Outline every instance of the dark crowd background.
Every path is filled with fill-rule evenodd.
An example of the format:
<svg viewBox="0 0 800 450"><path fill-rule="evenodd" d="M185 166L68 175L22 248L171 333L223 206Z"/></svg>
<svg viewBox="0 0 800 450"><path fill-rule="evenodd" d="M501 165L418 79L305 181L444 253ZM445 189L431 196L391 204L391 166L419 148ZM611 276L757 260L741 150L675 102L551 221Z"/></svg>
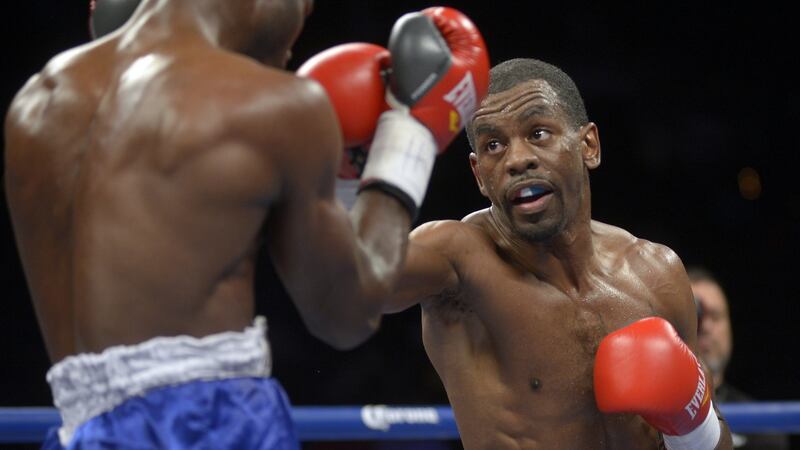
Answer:
<svg viewBox="0 0 800 450"><path fill-rule="evenodd" d="M476 22L488 45L492 64L516 57L534 57L553 63L571 75L583 94L590 119L599 125L604 163L592 173L594 219L623 227L639 237L666 244L678 252L686 265L703 265L716 274L730 297L735 340L733 357L727 379L760 400L800 399L800 354L797 343L797 256L800 240L800 196L797 188L798 92L793 63L798 61L796 26L788 9L776 3L634 2L518 2L498 1L439 2L462 10ZM276 375L297 405L390 404L445 404L448 399L422 348L419 307L385 318L381 331L367 343L349 352L336 352L308 334L265 258L257 284L258 311L268 316ZM0 240L3 244L0 300L0 406L51 405L51 400L44 376L49 365L19 263L4 198L0 213ZM3 43L0 100L3 115L15 92L56 53L88 41L87 6L82 0L33 0L4 3L2 18ZM295 47L291 70L327 46L359 40L386 45L391 25L401 14L436 4L428 1L316 0L315 9ZM477 191L468 166L468 144L463 135L439 158L419 221L457 219L488 204ZM351 445L311 444L308 448L368 448Z"/></svg>

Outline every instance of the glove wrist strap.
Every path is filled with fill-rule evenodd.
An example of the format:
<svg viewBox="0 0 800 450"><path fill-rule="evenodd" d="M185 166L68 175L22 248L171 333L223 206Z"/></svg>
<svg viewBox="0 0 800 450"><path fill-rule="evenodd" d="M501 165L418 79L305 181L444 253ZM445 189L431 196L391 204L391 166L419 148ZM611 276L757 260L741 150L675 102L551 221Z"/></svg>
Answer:
<svg viewBox="0 0 800 450"><path fill-rule="evenodd" d="M381 115L376 132L362 176L360 190L368 188L378 188L398 198L409 210L413 219L424 198L437 153L437 147L432 133L423 125L406 112L394 110L388 110Z"/></svg>
<svg viewBox="0 0 800 450"><path fill-rule="evenodd" d="M665 447L670 450L707 450L714 449L718 443L721 432L719 422L712 403L704 420L697 428L684 435L675 436L663 434Z"/></svg>

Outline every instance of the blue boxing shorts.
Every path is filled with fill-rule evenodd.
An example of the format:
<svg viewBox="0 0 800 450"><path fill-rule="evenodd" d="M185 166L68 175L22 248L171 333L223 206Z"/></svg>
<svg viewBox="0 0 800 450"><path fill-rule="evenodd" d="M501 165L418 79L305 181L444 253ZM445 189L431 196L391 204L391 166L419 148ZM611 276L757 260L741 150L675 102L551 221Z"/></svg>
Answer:
<svg viewBox="0 0 800 450"><path fill-rule="evenodd" d="M63 422L61 428L51 430L42 449L254 449L299 450L287 398L279 383L270 377L270 355L265 336L265 319L258 317L253 325L242 332L226 332L200 338L186 336L158 337L136 345L111 347L100 354L84 354L68 357L51 368L47 377Z"/></svg>

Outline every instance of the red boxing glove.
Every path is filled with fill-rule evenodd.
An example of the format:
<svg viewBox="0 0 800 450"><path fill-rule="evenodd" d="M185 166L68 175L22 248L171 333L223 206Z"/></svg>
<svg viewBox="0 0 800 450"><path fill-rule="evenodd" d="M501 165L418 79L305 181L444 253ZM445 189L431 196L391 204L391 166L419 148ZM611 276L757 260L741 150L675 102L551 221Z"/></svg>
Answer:
<svg viewBox="0 0 800 450"><path fill-rule="evenodd" d="M339 117L346 148L372 143L362 172L358 168L359 158L363 161L363 154L347 150L339 175L345 178L362 177L360 188L379 188L396 197L405 204L413 216L421 205L437 153L443 150L463 128L488 90L488 56L481 35L467 17L454 9L440 7L403 15L392 28L388 50L369 44L349 44L335 47L311 59L298 70L298 75L314 78L324 87Z"/></svg>
<svg viewBox="0 0 800 450"><path fill-rule="evenodd" d="M390 108L385 99L385 85L382 73L388 63L389 53L384 47L367 43L349 43L335 46L316 55L301 65L295 74L316 80L323 86L338 117L345 148L338 174L337 195L349 209L354 202L358 183L349 181L360 178L366 161L366 153L365 148L374 135L380 114Z"/></svg>
<svg viewBox="0 0 800 450"><path fill-rule="evenodd" d="M385 100L385 84L381 74L388 62L389 52L383 47L367 43L350 43L335 46L316 55L301 65L295 74L316 80L323 86L334 108L339 120L345 147L349 148L362 146L368 143L374 134L380 114L390 108Z"/></svg>
<svg viewBox="0 0 800 450"><path fill-rule="evenodd" d="M443 151L463 128L488 90L488 55L482 37L471 21L463 14L451 8L438 7L402 16L393 27L388 46L392 60L387 73L389 88L386 98L393 109L382 114L362 177L361 188L378 188L394 195L415 215L424 197L437 153Z"/></svg>
<svg viewBox="0 0 800 450"><path fill-rule="evenodd" d="M421 12L407 14L400 18L394 26L389 44L392 61L390 93L396 101L411 108L411 114L430 129L435 138L439 152L443 151L464 127L488 91L489 71L488 51L479 31L467 16L450 7L430 7Z"/></svg>
<svg viewBox="0 0 800 450"><path fill-rule="evenodd" d="M654 427L663 433L667 447L673 449L710 449L716 446L720 433L719 424L711 406L710 392L701 366L692 351L686 346L670 323L660 318L653 317L643 319L610 334L601 341L595 358L594 375L595 396L599 410L609 413L638 413Z"/></svg>
<svg viewBox="0 0 800 450"><path fill-rule="evenodd" d="M390 82L391 96L400 107L411 107L411 114L430 129L435 136L439 151L443 151L461 130L487 92L489 64L487 51L480 33L468 18L452 8L435 7L416 13L406 14L395 23L390 40L391 60L387 50L380 46L366 43L341 44L324 51L305 62L297 71L297 75L315 79L323 85L339 117L346 148L360 146L370 141L375 131L380 113L390 108L385 100L385 86L382 74L386 74Z"/></svg>

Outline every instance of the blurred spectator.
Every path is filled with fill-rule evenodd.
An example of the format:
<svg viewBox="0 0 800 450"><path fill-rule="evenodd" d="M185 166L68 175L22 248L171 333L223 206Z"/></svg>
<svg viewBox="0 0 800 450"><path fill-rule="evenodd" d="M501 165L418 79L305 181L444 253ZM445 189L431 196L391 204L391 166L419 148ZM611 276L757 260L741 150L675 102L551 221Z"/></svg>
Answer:
<svg viewBox="0 0 800 450"><path fill-rule="evenodd" d="M754 399L725 381L725 371L731 357L733 342L733 335L727 298L720 285L708 270L696 267L687 269L695 299L701 306L702 312L698 329L698 347L699 355L711 371L715 388L715 400L717 404L754 401ZM780 434L741 434L733 433L734 448L741 449L777 450L789 448L788 436Z"/></svg>

